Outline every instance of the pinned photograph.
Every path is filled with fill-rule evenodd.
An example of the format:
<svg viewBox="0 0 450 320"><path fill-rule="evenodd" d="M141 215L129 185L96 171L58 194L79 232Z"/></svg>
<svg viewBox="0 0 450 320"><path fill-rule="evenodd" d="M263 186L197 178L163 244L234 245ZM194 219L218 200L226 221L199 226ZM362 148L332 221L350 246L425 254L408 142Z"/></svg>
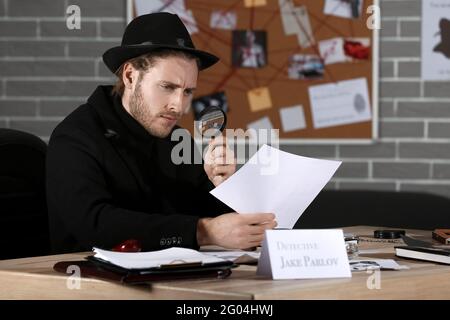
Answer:
<svg viewBox="0 0 450 320"><path fill-rule="evenodd" d="M345 39L344 40L344 51L346 56L351 60L368 60L370 57L371 48L370 47L370 39L368 38L347 38Z"/></svg>
<svg viewBox="0 0 450 320"><path fill-rule="evenodd" d="M226 114L228 111L228 103L227 98L224 92L218 92L213 94L199 97L193 100L191 106L192 104L192 109L194 113L195 120L199 120L199 116L202 111L206 108L212 106L221 108Z"/></svg>
<svg viewBox="0 0 450 320"><path fill-rule="evenodd" d="M237 22L237 17L236 12L228 11L213 11L211 14L210 24L211 28L221 29L226 30L232 30L236 28Z"/></svg>
<svg viewBox="0 0 450 320"><path fill-rule="evenodd" d="M321 57L325 65L329 64L346 62L350 60L346 55L344 51L344 38L331 38L333 39L324 40L319 42L319 49Z"/></svg>
<svg viewBox="0 0 450 320"><path fill-rule="evenodd" d="M352 19L359 18L362 12L363 0L326 0L325 2L324 13L330 15L336 16L338 17Z"/></svg>
<svg viewBox="0 0 450 320"><path fill-rule="evenodd" d="M289 58L288 77L291 79L310 80L319 79L323 78L324 72L324 66L322 61L320 57L316 55L294 54Z"/></svg>
<svg viewBox="0 0 450 320"><path fill-rule="evenodd" d="M236 67L251 68L259 68L264 67L267 63L267 35L266 31L242 30L237 30L232 32L232 65Z"/></svg>

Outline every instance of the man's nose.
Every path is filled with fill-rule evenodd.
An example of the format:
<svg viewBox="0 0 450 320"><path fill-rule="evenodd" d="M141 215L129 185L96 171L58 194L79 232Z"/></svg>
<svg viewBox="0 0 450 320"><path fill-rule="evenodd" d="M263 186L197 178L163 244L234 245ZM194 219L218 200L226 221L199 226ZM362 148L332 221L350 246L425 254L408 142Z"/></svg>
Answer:
<svg viewBox="0 0 450 320"><path fill-rule="evenodd" d="M169 107L170 109L171 110L175 112L180 113L182 112L184 99L183 92L175 92L172 96L171 98Z"/></svg>

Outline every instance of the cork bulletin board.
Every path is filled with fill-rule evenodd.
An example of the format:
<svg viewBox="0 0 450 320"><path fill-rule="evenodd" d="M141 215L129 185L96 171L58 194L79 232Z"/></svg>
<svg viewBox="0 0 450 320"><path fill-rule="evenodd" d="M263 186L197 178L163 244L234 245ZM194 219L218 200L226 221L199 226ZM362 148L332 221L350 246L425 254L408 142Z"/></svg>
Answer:
<svg viewBox="0 0 450 320"><path fill-rule="evenodd" d="M368 143L377 137L378 100L378 31L367 27L367 22L372 14L368 8L377 4L377 0L128 0L128 21L140 14L162 11L177 13L186 25L197 48L210 52L220 57L220 63L200 73L191 112L182 119L180 125L192 131L194 119L204 106L215 103L227 112L227 128L246 130L250 128L270 128L279 129L280 143Z"/></svg>

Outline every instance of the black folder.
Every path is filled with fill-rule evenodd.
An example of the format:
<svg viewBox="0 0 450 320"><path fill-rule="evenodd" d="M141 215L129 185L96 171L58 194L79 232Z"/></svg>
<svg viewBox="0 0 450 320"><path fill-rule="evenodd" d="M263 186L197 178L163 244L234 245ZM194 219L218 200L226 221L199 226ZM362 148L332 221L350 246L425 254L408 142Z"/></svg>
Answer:
<svg viewBox="0 0 450 320"><path fill-rule="evenodd" d="M190 263L171 265L165 265L157 268L139 269L126 269L89 255L86 260L76 261L62 261L55 264L53 268L56 272L67 273L68 267L75 265L79 267L81 272L81 277L90 277L116 281L123 283L136 284L158 281L204 278L212 278L223 279L228 277L232 273L231 269L238 266L230 261L226 261L215 263L202 264L200 263Z"/></svg>

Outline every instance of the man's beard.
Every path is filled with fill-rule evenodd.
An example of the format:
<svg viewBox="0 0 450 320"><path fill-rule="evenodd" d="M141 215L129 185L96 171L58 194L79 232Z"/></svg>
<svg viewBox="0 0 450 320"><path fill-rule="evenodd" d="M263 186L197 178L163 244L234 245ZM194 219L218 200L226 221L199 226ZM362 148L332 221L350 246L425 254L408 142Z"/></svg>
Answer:
<svg viewBox="0 0 450 320"><path fill-rule="evenodd" d="M149 133L153 136L160 138L164 138L168 136L172 130L173 126L166 126L168 127L159 126L155 123L161 115L162 114L152 114L149 106L144 103L144 101L140 84L138 84L135 90L131 96L129 103L130 113L136 121L138 121L145 129ZM167 112L167 113L178 118L180 117L171 113Z"/></svg>

